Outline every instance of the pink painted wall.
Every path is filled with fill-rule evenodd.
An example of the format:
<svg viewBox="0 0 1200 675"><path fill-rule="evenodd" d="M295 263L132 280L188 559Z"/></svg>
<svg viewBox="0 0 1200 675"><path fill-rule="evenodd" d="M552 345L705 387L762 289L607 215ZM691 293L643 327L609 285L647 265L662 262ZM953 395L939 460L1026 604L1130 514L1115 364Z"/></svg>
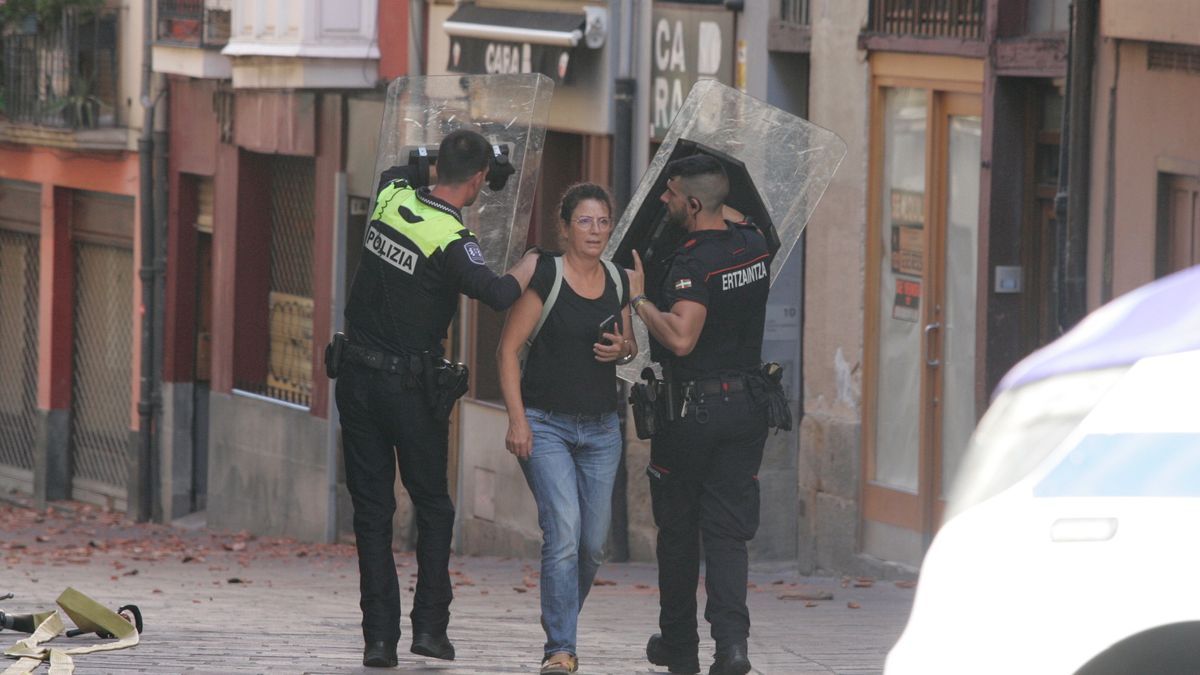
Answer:
<svg viewBox="0 0 1200 675"><path fill-rule="evenodd" d="M1106 208L1110 209L1113 226L1112 289L1114 298L1154 279L1158 172L1167 166L1174 172L1189 165L1200 174L1200 128L1196 124L1196 111L1200 109L1200 76L1180 71L1147 70L1147 43L1102 38L1099 43L1095 75L1090 220L1088 240L1088 305L1092 310L1110 298L1103 297ZM1109 154L1110 92L1116 86L1114 144L1111 164Z"/></svg>

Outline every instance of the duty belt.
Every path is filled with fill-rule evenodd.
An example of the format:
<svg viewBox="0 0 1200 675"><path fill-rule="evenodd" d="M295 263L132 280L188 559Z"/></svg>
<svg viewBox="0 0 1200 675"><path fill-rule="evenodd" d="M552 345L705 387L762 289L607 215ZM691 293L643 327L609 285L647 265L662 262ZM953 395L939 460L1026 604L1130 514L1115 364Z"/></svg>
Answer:
<svg viewBox="0 0 1200 675"><path fill-rule="evenodd" d="M740 375L722 377L718 376L687 381L679 383L681 391L685 394L690 391L697 395L704 396L713 396L744 391L747 387L745 377Z"/></svg>
<svg viewBox="0 0 1200 675"><path fill-rule="evenodd" d="M408 373L417 374L421 372L424 359L417 353L406 355L398 355L370 349L351 343L346 345L344 355L347 360L374 369L396 374Z"/></svg>

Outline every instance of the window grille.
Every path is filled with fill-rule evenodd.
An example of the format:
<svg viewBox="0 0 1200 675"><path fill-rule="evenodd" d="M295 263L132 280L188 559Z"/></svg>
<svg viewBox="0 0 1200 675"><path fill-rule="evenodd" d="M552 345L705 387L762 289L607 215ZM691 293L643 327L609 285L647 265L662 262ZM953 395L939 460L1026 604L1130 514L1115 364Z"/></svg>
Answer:
<svg viewBox="0 0 1200 675"><path fill-rule="evenodd" d="M810 25L810 8L811 4L810 0L781 0L780 9L780 19L786 22L801 25Z"/></svg>
<svg viewBox="0 0 1200 675"><path fill-rule="evenodd" d="M74 8L66 8L57 22L40 24L32 19L7 30L0 37L0 86L3 90L3 115L14 122L72 129L115 126L116 122L117 92L117 16L115 11L87 12Z"/></svg>
<svg viewBox="0 0 1200 675"><path fill-rule="evenodd" d="M1147 70L1168 71L1179 71L1193 75L1200 75L1200 47L1192 45L1157 43L1150 43L1147 52Z"/></svg>
<svg viewBox="0 0 1200 675"><path fill-rule="evenodd" d="M939 37L978 40L982 38L984 18L984 0L871 0L868 30L870 32L903 36Z"/></svg>
<svg viewBox="0 0 1200 675"><path fill-rule="evenodd" d="M132 334L134 319L132 304L134 269L132 251L128 248L76 240L75 246L75 295L71 442L74 480L88 482L89 490L124 500L129 476L129 446L132 412Z"/></svg>
<svg viewBox="0 0 1200 675"><path fill-rule="evenodd" d="M19 474L32 471L36 423L39 242L37 235L0 228L0 344L6 347L0 351L0 421L0 472Z"/></svg>
<svg viewBox="0 0 1200 675"><path fill-rule="evenodd" d="M157 6L158 28L157 38L160 42L205 47L218 47L227 43L230 33L230 10L207 7L205 0L158 0Z"/></svg>
<svg viewBox="0 0 1200 675"><path fill-rule="evenodd" d="M264 383L238 383L238 388L307 407L311 401L313 341L312 316L312 273L315 165L311 158L277 156L272 159L270 204L271 212L270 295L267 309L269 334L267 373Z"/></svg>

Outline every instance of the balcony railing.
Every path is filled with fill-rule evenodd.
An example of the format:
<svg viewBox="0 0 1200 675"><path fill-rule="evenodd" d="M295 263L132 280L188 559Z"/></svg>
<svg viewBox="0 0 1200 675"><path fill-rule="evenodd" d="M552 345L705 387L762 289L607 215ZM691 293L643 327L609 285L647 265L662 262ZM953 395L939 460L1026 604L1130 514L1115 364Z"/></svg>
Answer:
<svg viewBox="0 0 1200 675"><path fill-rule="evenodd" d="M960 40L981 40L983 35L984 13L984 0L871 0L868 32L898 36L910 36L940 38L952 38Z"/></svg>
<svg viewBox="0 0 1200 675"><path fill-rule="evenodd" d="M230 36L230 10L206 7L205 0L158 0L157 5L158 18L157 39L159 43L199 47L222 47L227 43Z"/></svg>
<svg viewBox="0 0 1200 675"><path fill-rule="evenodd" d="M809 14L812 3L811 0L780 0L779 5L779 18L782 22L799 25L808 25L811 23Z"/></svg>
<svg viewBox="0 0 1200 675"><path fill-rule="evenodd" d="M780 5L780 14L779 19L786 23L806 26L810 24L810 10L811 0L781 0Z"/></svg>
<svg viewBox="0 0 1200 675"><path fill-rule="evenodd" d="M39 22L33 17L5 28L0 38L0 113L10 121L52 127L75 129L114 126L117 94L117 16L115 11L84 11L77 8L63 9L60 21Z"/></svg>

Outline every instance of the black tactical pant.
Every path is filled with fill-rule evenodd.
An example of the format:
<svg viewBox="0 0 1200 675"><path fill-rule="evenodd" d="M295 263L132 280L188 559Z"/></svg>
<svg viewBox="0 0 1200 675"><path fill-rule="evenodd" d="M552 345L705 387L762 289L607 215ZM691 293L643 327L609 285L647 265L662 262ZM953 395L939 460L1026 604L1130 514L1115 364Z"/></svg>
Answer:
<svg viewBox="0 0 1200 675"><path fill-rule="evenodd" d="M360 570L360 606L363 614L362 631L366 641L397 641L400 635L400 602L398 576L392 551L393 516L396 508L394 483L397 461L402 482L416 509L418 577L410 616L414 632L442 633L447 629L452 591L448 568L455 510L448 492L447 469L448 425L431 417L421 387L408 376L369 369L359 364L345 363L336 384L336 397L342 429L346 479L354 510L353 522Z"/></svg>
<svg viewBox="0 0 1200 675"><path fill-rule="evenodd" d="M746 644L751 626L747 604L747 542L753 538L759 523L759 492L758 475L767 433L765 411L744 391L709 397L689 410L686 417L671 423L652 440L649 474L654 517L658 528L657 549L660 595L660 627L665 647L676 654L695 654L698 648L696 594L699 571L699 546L702 537L706 566L705 585L708 597L705 614L718 650Z"/></svg>

